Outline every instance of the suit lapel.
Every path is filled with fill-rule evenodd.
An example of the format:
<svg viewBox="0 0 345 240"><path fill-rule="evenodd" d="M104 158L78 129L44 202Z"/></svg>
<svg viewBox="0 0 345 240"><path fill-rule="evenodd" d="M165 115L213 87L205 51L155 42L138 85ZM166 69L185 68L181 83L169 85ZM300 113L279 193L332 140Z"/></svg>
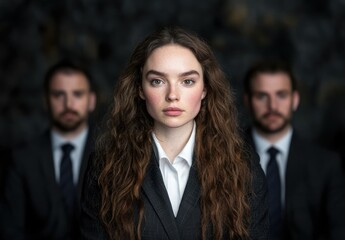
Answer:
<svg viewBox="0 0 345 240"><path fill-rule="evenodd" d="M200 195L200 186L196 170L194 164L193 164L190 170L189 177L187 183L179 209L177 217L177 223L180 230L184 229L183 225L188 224L186 222L191 215L192 211L198 206ZM181 230L181 234L182 236L182 232Z"/></svg>
<svg viewBox="0 0 345 240"><path fill-rule="evenodd" d="M89 130L85 146L84 147L83 155L82 157L81 164L79 172L79 177L77 186L77 190L78 204L80 201L81 193L83 185L84 178L88 162L90 154L94 149L94 144L93 135L91 131L93 129L89 128Z"/></svg>
<svg viewBox="0 0 345 240"><path fill-rule="evenodd" d="M37 152L38 152L37 156L39 157L40 164L42 167L42 171L49 186L51 194L53 194L54 198L62 198L62 197L58 183L56 181L54 166L52 147L51 137L50 135L50 131L46 131L42 137L39 141ZM91 130L90 128L87 138L83 154L80 168L79 177L77 188L78 206L79 206L80 199L83 181L90 153L94 150L94 142L92 136Z"/></svg>
<svg viewBox="0 0 345 240"><path fill-rule="evenodd" d="M39 151L39 160L42 167L45 178L50 187L52 194L59 192L59 188L57 183L56 180L54 166L53 159L52 146L51 142L50 133L51 132L47 131L40 140L41 140L39 144L38 143Z"/></svg>
<svg viewBox="0 0 345 240"><path fill-rule="evenodd" d="M291 196L291 191L295 191L296 186L300 186L300 181L307 173L304 171L305 167L303 166L306 162L303 155L303 146L300 142L299 138L298 137L294 132L293 134L290 146L288 159L286 173L286 192L285 196ZM286 197L286 201L288 204L289 199L290 198Z"/></svg>
<svg viewBox="0 0 345 240"><path fill-rule="evenodd" d="M167 192L165 188L161 174L158 165L157 160L152 156L146 175L143 182L142 188L145 194L152 206L160 220L170 240L176 240L180 239L179 232L176 223L175 219Z"/></svg>
<svg viewBox="0 0 345 240"><path fill-rule="evenodd" d="M291 191L293 190L293 186L296 186L305 173L302 170L305 168L301 166L306 162L302 160L299 159L303 158L303 147L300 143L300 141L297 135L294 130L292 137L289 149L286 172L285 177L285 203L288 204L290 199L287 197L291 195ZM249 129L246 133L248 143L253 146L256 151L256 147L251 133L251 129Z"/></svg>
<svg viewBox="0 0 345 240"><path fill-rule="evenodd" d="M63 198L61 193L60 188L56 180L54 166L53 155L50 132L48 130L39 140L38 144L36 145L37 149L36 148L37 153L36 157L38 158L39 164L41 168L43 178L44 186L49 194L49 195L45 196L49 199L51 205L52 211L55 211L57 216L61 217L61 219L67 219L67 213L64 206L63 202Z"/></svg>

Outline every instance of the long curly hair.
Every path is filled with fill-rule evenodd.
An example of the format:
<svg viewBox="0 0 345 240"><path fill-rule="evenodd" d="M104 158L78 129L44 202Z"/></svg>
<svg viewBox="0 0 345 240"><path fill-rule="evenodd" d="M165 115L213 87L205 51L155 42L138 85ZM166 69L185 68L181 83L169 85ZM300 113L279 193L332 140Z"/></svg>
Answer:
<svg viewBox="0 0 345 240"><path fill-rule="evenodd" d="M141 70L150 54L157 48L170 44L176 44L191 50L202 67L207 94L202 103L200 111L196 118L196 135L194 157L201 188L200 207L202 217L201 222L202 239L206 239L206 233L210 226L215 240L227 235L232 239L244 239L248 237L249 215L248 193L250 182L250 172L247 160L249 156L238 131L237 114L233 96L227 79L217 62L215 57L207 43L196 35L178 27L172 27L162 29L150 35L135 48L123 73L119 78L114 92L112 105L109 111L104 134L97 141L96 155L101 165L101 172L98 180L101 192L100 218L104 225L110 239L141 239L140 233L145 209L141 200L140 189L153 151L151 135L153 128L153 118L147 113L145 101L138 97L142 79ZM134 221L135 215L134 210L138 212L137 221Z"/></svg>

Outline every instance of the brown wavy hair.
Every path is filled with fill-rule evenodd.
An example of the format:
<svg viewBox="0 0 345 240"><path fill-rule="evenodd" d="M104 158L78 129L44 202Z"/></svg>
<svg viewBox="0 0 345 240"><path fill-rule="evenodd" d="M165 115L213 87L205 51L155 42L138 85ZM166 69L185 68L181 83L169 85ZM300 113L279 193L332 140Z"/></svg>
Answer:
<svg viewBox="0 0 345 240"><path fill-rule="evenodd" d="M202 218L201 223L202 238L204 239L210 226L215 239L220 239L224 236L228 235L230 239L244 239L248 237L249 215L248 192L250 181L250 175L247 161L248 155L238 132L237 117L234 100L226 77L217 62L215 57L207 43L196 35L177 27L162 29L150 35L135 48L123 73L119 78L114 92L113 103L110 109L105 133L98 139L96 156L101 163L101 173L99 177L99 183L101 190L101 197L100 216L110 239L141 239L140 232L145 209L141 200L140 191L143 179L153 151L151 135L153 128L153 120L147 112L145 102L138 96L142 78L141 70L150 54L157 48L170 44L176 44L191 50L202 67L207 94L202 103L200 111L196 118L195 164L197 169L201 188L200 205ZM136 221L134 211L138 212Z"/></svg>

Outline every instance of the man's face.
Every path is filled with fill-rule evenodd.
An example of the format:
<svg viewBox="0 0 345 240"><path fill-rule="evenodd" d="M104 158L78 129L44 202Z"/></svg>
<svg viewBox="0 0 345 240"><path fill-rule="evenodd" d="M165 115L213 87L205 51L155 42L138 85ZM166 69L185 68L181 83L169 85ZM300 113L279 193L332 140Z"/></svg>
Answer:
<svg viewBox="0 0 345 240"><path fill-rule="evenodd" d="M53 127L59 132L66 133L80 132L87 124L87 120L89 112L93 111L95 106L95 94L90 91L90 87L88 81L84 75L78 72L68 73L61 72L54 75L50 84L48 96L48 106Z"/></svg>
<svg viewBox="0 0 345 240"><path fill-rule="evenodd" d="M266 134L272 134L282 132L290 126L293 111L296 110L299 102L299 96L297 91L293 91L292 88L290 79L288 75L282 72L276 73L259 73L251 80L251 96L246 96L247 103L251 112L255 127L260 131Z"/></svg>

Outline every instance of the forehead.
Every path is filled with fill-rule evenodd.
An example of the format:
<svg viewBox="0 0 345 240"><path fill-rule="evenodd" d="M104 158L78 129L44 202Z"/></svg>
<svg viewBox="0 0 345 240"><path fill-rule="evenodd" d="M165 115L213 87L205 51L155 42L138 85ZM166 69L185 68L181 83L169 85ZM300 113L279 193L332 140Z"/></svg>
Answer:
<svg viewBox="0 0 345 240"><path fill-rule="evenodd" d="M176 44L170 44L158 48L153 51L149 56L146 61L144 67L144 71L146 70L155 69L162 72L177 71L177 72L190 71L191 69L196 70L202 73L202 69L201 65L192 52L192 51L187 48L181 46Z"/></svg>
<svg viewBox="0 0 345 240"><path fill-rule="evenodd" d="M288 90L292 91L291 79L290 78L287 73L280 72L276 72L278 73L259 73L255 76L253 78L251 82L251 87L252 91L273 91L284 90Z"/></svg>
<svg viewBox="0 0 345 240"><path fill-rule="evenodd" d="M59 72L55 74L54 74L51 79L49 89L52 90L89 90L90 88L89 83L85 75L81 73L77 72L69 72L67 73L63 72Z"/></svg>

